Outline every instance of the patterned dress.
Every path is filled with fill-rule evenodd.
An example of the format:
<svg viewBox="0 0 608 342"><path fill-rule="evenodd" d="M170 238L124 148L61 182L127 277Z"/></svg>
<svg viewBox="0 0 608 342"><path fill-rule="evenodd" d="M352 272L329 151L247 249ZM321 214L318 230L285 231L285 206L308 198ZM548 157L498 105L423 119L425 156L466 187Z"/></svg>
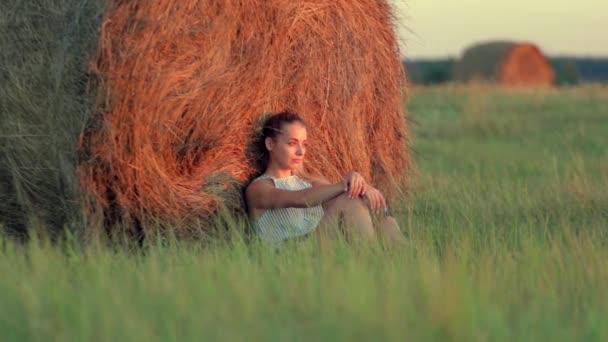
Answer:
<svg viewBox="0 0 608 342"><path fill-rule="evenodd" d="M264 241L274 243L279 243L283 241L305 235L313 231L318 225L324 214L322 205L306 208L276 208L268 209L257 219L253 223L254 229L258 236ZM281 189L295 191L311 188L312 184L295 175L281 178L276 178L266 175L262 175L252 182L268 179L273 180L275 187Z"/></svg>

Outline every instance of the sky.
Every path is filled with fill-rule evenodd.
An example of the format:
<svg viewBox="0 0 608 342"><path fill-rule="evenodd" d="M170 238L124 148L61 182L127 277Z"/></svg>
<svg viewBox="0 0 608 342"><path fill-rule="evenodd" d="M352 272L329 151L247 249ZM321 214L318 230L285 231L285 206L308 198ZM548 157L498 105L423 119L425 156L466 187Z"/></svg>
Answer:
<svg viewBox="0 0 608 342"><path fill-rule="evenodd" d="M553 56L559 55L608 57L608 0L414 0L390 0L395 6L398 21L398 33L401 44L401 50L406 58L430 58L459 57L467 46L481 41L494 40L526 41L536 43L544 53Z"/></svg>

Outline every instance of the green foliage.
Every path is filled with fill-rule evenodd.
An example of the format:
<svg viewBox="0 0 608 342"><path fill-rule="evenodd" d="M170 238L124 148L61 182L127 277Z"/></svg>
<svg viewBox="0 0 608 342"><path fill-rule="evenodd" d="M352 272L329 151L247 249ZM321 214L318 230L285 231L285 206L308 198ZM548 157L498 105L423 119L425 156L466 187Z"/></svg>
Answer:
<svg viewBox="0 0 608 342"><path fill-rule="evenodd" d="M608 58L559 57L554 57L550 59L556 73L555 83L558 85L571 85L588 82L608 82ZM409 60L404 62L408 75L409 81L416 84L426 84L424 85L437 84L455 80L454 73L454 68L458 69L463 67L462 65L455 67L456 61L447 58L428 60L424 59L416 60ZM486 72L495 72L490 67ZM466 71L458 71L457 73L463 73ZM487 67L487 60L484 65Z"/></svg>
<svg viewBox="0 0 608 342"><path fill-rule="evenodd" d="M436 60L417 60L404 62L404 65L407 71L408 79L412 84L433 85L444 83L452 80L452 71L454 63L454 59L440 59Z"/></svg>
<svg viewBox="0 0 608 342"><path fill-rule="evenodd" d="M557 81L561 84L575 84L578 82L608 82L608 58L595 58L573 57L556 57L551 59L557 73Z"/></svg>
<svg viewBox="0 0 608 342"><path fill-rule="evenodd" d="M555 82L556 85L573 85L578 84L580 80L580 76L577 67L575 63L571 61L558 64L554 64L556 73Z"/></svg>
<svg viewBox="0 0 608 342"><path fill-rule="evenodd" d="M0 4L0 221L12 231L23 234L23 227L30 224L49 229L52 234L68 226L74 230L82 227L75 174L77 138L90 114L90 98L86 92L87 75L86 70L87 59L96 46L98 29L101 18L102 8L100 0L3 0Z"/></svg>
<svg viewBox="0 0 608 342"><path fill-rule="evenodd" d="M604 317L608 314L608 192L608 116L608 89L599 87L572 87L539 91L500 90L475 87L416 88L411 94L410 109L415 122L413 146L417 168L411 197L394 207L410 243L404 248L386 250L377 245L350 246L339 240L323 251L310 240L292 244L278 251L245 241L238 227L229 239L216 239L208 245L165 238L151 241L141 250L126 251L93 245L85 247L68 238L57 247L37 238L24 247L0 241L0 329L4 340L13 341L208 340L487 340L492 341L607 340L608 332Z"/></svg>

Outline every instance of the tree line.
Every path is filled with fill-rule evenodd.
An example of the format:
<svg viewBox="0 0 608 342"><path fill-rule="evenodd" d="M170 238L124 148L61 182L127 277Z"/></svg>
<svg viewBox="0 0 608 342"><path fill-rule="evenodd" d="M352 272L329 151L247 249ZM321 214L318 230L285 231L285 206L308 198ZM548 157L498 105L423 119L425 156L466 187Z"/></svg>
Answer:
<svg viewBox="0 0 608 342"><path fill-rule="evenodd" d="M555 72L555 85L571 85L588 82L608 82L608 58L558 56L549 59L554 68ZM415 84L423 84L427 85L448 82L453 79L453 66L457 60L454 58L444 58L442 59L415 59L403 61L405 67L410 81Z"/></svg>

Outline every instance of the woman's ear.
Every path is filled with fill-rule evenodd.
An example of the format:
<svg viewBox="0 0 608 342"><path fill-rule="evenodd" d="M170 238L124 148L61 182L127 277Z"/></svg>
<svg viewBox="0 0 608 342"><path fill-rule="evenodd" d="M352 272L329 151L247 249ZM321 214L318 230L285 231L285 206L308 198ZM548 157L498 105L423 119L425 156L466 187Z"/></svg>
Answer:
<svg viewBox="0 0 608 342"><path fill-rule="evenodd" d="M270 151L271 151L274 145L274 142L272 138L270 137L266 137L265 140L265 145L267 150Z"/></svg>

